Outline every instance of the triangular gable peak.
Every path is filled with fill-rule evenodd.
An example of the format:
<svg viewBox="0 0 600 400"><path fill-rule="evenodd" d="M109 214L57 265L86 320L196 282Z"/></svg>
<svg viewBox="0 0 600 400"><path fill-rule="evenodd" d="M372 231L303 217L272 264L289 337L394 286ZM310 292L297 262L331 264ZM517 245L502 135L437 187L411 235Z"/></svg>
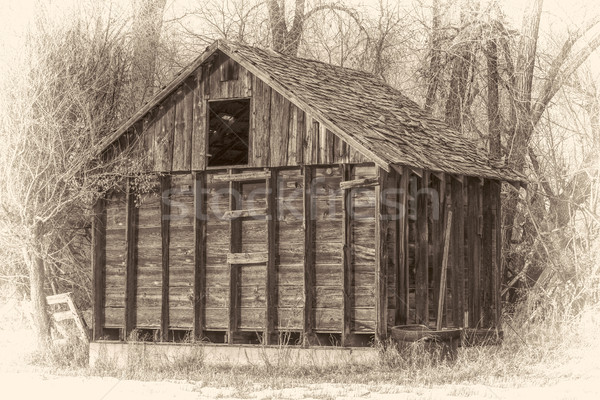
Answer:
<svg viewBox="0 0 600 400"><path fill-rule="evenodd" d="M525 182L524 176L501 165L492 165L486 153L478 149L474 143L451 129L448 125L429 116L415 103L371 74L310 60L287 56L271 51L217 40L161 92L109 137L100 147L103 152L114 143L129 143L132 132L144 132L141 150L150 159L149 168L162 171L184 171L204 169L210 164L208 155L222 152L211 144L210 132L215 132L216 122L211 125L210 116L220 111L232 120L230 107L217 105L211 114L211 104L228 99L251 99L248 105L248 167L269 167L308 164L371 162L388 171L394 166L403 165L419 169L518 182ZM224 158L237 156L233 151ZM233 144L239 151L243 146Z"/></svg>
<svg viewBox="0 0 600 400"><path fill-rule="evenodd" d="M368 156L368 151L350 145L331 130L337 128L297 101L281 94L268 79L268 75L239 57L220 42L216 42L200 57L110 136L99 146L106 158L125 149L131 152L130 156L143 161L145 171L173 172L199 170L213 167L273 167L318 164L381 162Z"/></svg>

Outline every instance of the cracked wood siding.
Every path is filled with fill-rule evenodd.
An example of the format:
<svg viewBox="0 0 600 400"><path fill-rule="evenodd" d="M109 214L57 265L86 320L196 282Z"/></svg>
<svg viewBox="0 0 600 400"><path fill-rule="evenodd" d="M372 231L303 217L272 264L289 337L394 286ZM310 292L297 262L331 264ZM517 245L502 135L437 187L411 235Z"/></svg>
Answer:
<svg viewBox="0 0 600 400"><path fill-rule="evenodd" d="M260 79L222 53L218 53L195 70L160 103L145 114L127 132L127 139L116 152L122 151L129 146L131 156L140 160L143 170L157 172L188 172L206 169L208 117L208 101L247 98L251 98L249 153L248 167L274 167L342 163L361 163L370 161L327 128L323 123L300 108ZM223 80L224 71L233 65L235 72L227 77L236 79Z"/></svg>

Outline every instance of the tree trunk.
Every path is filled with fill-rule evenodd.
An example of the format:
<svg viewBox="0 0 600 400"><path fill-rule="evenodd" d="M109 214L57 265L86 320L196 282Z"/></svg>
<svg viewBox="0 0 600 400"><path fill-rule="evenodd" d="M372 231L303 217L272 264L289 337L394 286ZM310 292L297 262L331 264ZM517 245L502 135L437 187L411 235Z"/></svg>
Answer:
<svg viewBox="0 0 600 400"><path fill-rule="evenodd" d="M499 85L500 79L498 69L498 61L497 46L495 40L491 38L486 45L487 70L488 78L488 95L487 110L488 122L489 144L490 158L497 160L501 158L501 128L500 121L499 98Z"/></svg>
<svg viewBox="0 0 600 400"><path fill-rule="evenodd" d="M157 52L159 47L163 16L166 0L141 0L134 5L137 7L135 14L133 33L133 58L132 62L133 102L136 109L152 96L154 92L157 58Z"/></svg>
<svg viewBox="0 0 600 400"><path fill-rule="evenodd" d="M305 0L295 0L295 7L292 28L288 31L286 20L285 1L279 4L278 0L268 0L267 4L269 16L269 21L273 44L273 49L278 52L288 55L296 56L298 52L300 40L303 30L304 22L306 18L305 11Z"/></svg>
<svg viewBox="0 0 600 400"><path fill-rule="evenodd" d="M432 10L433 14L432 19L432 31L430 37L430 62L428 74L427 90L424 107L427 112L432 113L437 91L439 85L441 68L441 57L440 20L440 11L439 0L433 0Z"/></svg>
<svg viewBox="0 0 600 400"><path fill-rule="evenodd" d="M34 336L35 334L37 349L44 352L50 342L50 321L47 311L46 298L44 290L45 272L44 261L39 253L41 234L41 227L38 225L34 230L32 249L23 249L25 261L29 267L30 289L30 295Z"/></svg>

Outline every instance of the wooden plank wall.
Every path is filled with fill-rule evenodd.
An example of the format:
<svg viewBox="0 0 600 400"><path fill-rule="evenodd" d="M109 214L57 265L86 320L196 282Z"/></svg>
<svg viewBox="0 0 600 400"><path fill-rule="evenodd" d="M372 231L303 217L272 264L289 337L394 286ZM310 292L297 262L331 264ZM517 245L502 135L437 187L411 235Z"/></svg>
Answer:
<svg viewBox="0 0 600 400"><path fill-rule="evenodd" d="M251 98L249 161L247 167L274 167L342 163L363 163L369 160L337 137L321 123L297 107L272 88L242 67L234 63L220 52L192 74L168 97L133 126L119 146L131 147L131 157L139 160L144 170L158 172L187 172L203 170L207 168L206 143L208 124L207 108L208 101L245 98Z"/></svg>
<svg viewBox="0 0 600 400"><path fill-rule="evenodd" d="M422 192L427 171L417 175L407 168L380 176L373 164L342 167L338 165L273 170L271 179L258 178L231 185L226 170L195 174L176 174L163 179L160 191L158 177L150 179L156 189L139 195L115 192L96 208L100 218L93 241L101 244L103 233L106 243L105 252L94 246L95 299L101 298L102 308L95 307L95 316L101 321L95 329L118 328L127 334L135 328L162 331L162 340L169 340L171 329L195 332L199 338L212 331L259 332L339 333L345 345L351 345L355 334L375 334L380 327L409 323L431 323L436 319L434 299L440 296L435 274L442 260L434 254L435 233L442 229L432 219L436 191ZM464 177L430 177L436 187L444 183L444 192L454 216L447 279L445 326L463 326L468 311L468 326L474 328L498 326L500 315L498 295L500 259L499 184L493 181ZM267 180L276 186L273 203L276 214L272 244L268 244ZM248 255L248 260L231 268L236 274L233 282L227 255L231 252ZM236 210L245 210L232 226L230 190L237 187ZM269 250L274 254L271 276L268 280L267 265ZM340 182L364 184L341 191ZM235 230L237 247L229 247ZM101 225L104 212L106 216L105 234ZM382 202L376 202L376 192L382 193ZM267 329L266 311L271 312ZM344 220L343 205L348 211Z"/></svg>

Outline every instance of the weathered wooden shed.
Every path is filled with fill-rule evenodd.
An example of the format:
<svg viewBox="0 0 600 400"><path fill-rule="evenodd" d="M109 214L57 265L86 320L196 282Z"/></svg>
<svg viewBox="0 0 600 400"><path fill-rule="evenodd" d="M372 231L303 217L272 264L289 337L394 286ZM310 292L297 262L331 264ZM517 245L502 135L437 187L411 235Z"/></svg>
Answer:
<svg viewBox="0 0 600 400"><path fill-rule="evenodd" d="M97 201L93 229L94 340L126 340L133 331L155 341L205 340L221 343L277 343L283 337L291 343L358 345L386 337L391 326L410 323L431 324L437 319L446 214L452 212L443 325L447 327L496 328L500 319L501 181L519 184L522 175L490 164L487 155L444 123L434 119L398 91L367 73L218 40L100 145L99 154L105 161L125 151L144 166L154 189L140 192L132 184Z"/></svg>

